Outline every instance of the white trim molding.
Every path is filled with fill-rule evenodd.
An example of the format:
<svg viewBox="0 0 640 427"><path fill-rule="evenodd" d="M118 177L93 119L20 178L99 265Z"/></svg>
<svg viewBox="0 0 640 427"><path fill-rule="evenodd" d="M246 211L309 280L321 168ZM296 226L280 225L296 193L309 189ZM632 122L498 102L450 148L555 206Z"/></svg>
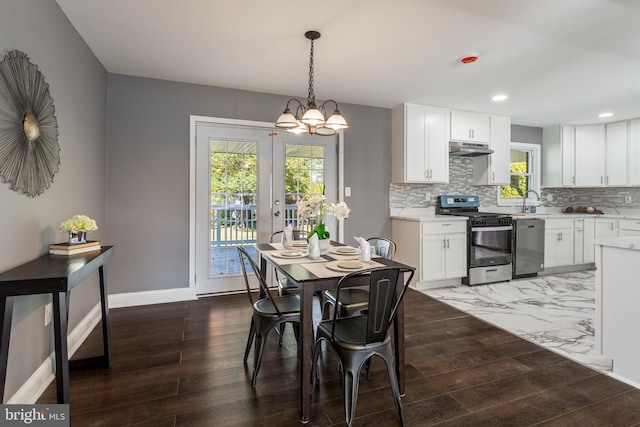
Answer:
<svg viewBox="0 0 640 427"><path fill-rule="evenodd" d="M180 288L161 290L147 291L115 294L109 295L109 308L118 308L165 303L194 300L197 300L196 290L192 287Z"/></svg>

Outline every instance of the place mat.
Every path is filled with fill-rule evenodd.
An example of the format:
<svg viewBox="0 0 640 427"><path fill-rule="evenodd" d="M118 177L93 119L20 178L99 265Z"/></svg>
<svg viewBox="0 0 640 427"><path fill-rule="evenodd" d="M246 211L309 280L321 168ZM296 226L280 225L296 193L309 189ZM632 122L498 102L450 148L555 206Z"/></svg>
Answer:
<svg viewBox="0 0 640 427"><path fill-rule="evenodd" d="M293 242L293 246L289 249L294 250L299 250L301 251L308 248L308 244L304 241L298 240L294 241ZM285 249L282 243L280 242L272 242L274 243L269 243L274 249L279 250L283 250Z"/></svg>
<svg viewBox="0 0 640 427"><path fill-rule="evenodd" d="M335 271L328 268L327 265L332 265L337 264L341 262L349 262L347 261L335 261L325 262L327 261L322 259L323 263L304 263L300 265L316 276L320 278L340 277L352 272L359 271L355 269ZM373 268L384 267L384 264L378 263L374 261L370 263L362 263L367 265L365 268Z"/></svg>
<svg viewBox="0 0 640 427"><path fill-rule="evenodd" d="M305 263L320 263L327 262L327 260L322 258L322 257L316 260L312 260L306 256L306 251L304 252L305 256L294 258L278 257L276 254L283 251L283 249L278 250L274 250L262 251L261 253L266 257L273 263L279 265L285 265Z"/></svg>

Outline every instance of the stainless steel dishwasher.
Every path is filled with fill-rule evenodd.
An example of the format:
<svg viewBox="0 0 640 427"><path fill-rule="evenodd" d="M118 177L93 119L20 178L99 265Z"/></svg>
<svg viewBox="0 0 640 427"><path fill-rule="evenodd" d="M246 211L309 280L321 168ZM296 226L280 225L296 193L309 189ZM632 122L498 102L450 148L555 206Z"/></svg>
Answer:
<svg viewBox="0 0 640 427"><path fill-rule="evenodd" d="M545 223L543 219L535 218L523 218L514 220L514 237L513 270L513 278L520 278L537 276L537 272L544 270L544 247Z"/></svg>

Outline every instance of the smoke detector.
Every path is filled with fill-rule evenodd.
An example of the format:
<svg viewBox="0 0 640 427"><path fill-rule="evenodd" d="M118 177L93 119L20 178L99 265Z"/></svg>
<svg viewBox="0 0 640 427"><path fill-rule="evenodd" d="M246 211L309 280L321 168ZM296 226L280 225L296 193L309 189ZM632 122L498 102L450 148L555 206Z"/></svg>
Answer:
<svg viewBox="0 0 640 427"><path fill-rule="evenodd" d="M468 64L477 61L477 60L479 56L477 53L468 53L460 59L460 62L464 64Z"/></svg>

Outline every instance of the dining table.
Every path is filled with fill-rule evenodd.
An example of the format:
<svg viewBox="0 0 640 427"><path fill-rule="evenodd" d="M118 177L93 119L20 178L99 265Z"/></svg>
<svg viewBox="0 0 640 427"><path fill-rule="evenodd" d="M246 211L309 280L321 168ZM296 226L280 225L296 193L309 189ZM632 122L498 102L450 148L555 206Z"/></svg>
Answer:
<svg viewBox="0 0 640 427"><path fill-rule="evenodd" d="M339 280L354 270L339 267L347 262L357 261L360 257L358 249L332 241L328 250L317 259L310 259L302 241L295 241L291 249L285 249L282 243L259 243L255 244L259 258L261 273L268 278L269 268L274 268L291 282L299 286L300 306L301 311L300 322L299 350L300 382L300 411L302 423L308 423L311 403L311 384L312 354L314 342L313 307L313 298L316 293L336 288ZM395 367L401 395L404 395L404 366L405 362L404 343L404 306L400 304L394 324L394 335ZM373 255L371 261L363 264L362 269L389 266L404 268L411 268L406 265L392 260ZM397 286L397 292L399 297L403 286ZM404 283L404 276L402 272L398 280Z"/></svg>

